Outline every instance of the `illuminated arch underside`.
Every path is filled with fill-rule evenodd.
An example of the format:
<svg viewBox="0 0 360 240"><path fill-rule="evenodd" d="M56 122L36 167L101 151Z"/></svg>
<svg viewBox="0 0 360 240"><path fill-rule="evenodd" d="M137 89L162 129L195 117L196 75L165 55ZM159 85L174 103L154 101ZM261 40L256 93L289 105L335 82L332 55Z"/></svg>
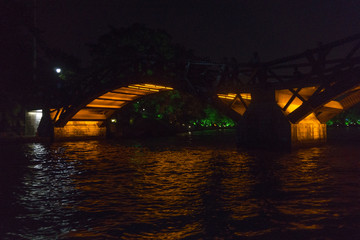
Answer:
<svg viewBox="0 0 360 240"><path fill-rule="evenodd" d="M83 108L74 115L70 121L98 121L103 122L114 114L114 112L118 110L127 104L143 96L155 93L162 91L169 91L174 89L170 87L168 87L150 84L133 84L126 87L119 88L109 91L102 95L94 99Z"/></svg>
<svg viewBox="0 0 360 240"><path fill-rule="evenodd" d="M283 110L285 115L289 114L295 110L303 104L303 100L307 101L314 93L318 87L307 87L302 89L297 93L300 97L295 96L289 89L279 90L275 90L275 99L277 103ZM343 100L334 101L330 101L324 105L317 111L318 117L321 122L325 122L333 117L348 107L349 104L345 104L346 100L349 101L351 95L351 104L358 103L360 100L359 88L356 88L349 91L350 92L356 91L356 93L348 94L344 98ZM226 94L216 94L223 102L229 106L235 111L242 115L244 114L251 101L251 93L242 93L238 94L232 93ZM353 100L356 98L357 101Z"/></svg>
<svg viewBox="0 0 360 240"><path fill-rule="evenodd" d="M174 88L151 84L132 84L125 87L122 87L109 91L102 95L94 99L72 117L70 121L97 121L99 124L103 122L114 114L114 112L118 110L127 104L141 97L151 94L163 91L170 91ZM339 101L331 101L321 107L319 116L318 117L321 122L327 121L342 111L359 102L360 102L360 88L358 87L348 91L341 99L336 99ZM226 104L241 115L244 114L251 101L251 93L240 93L238 94L232 93L216 95ZM276 101L279 106L284 110L285 116L297 109L304 102L296 96L289 104L290 99L293 97L293 93L287 89L275 91ZM306 88L302 88L298 93L303 99L308 100L316 90L316 87L308 87ZM55 121L57 120L52 116Z"/></svg>

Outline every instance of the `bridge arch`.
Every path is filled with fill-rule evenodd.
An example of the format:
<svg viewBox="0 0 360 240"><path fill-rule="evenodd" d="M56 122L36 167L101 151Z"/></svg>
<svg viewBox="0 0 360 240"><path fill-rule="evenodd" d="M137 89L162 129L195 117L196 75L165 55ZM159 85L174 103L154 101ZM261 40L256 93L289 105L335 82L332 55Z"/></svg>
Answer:
<svg viewBox="0 0 360 240"><path fill-rule="evenodd" d="M50 114L54 125L54 139L71 138L98 137L105 137L106 133L106 121L117 111L129 103L133 102L145 96L156 93L175 90L171 87L146 83L140 83L136 84L130 84L126 86L120 86L103 91L75 106L64 107L59 109L52 109Z"/></svg>
<svg viewBox="0 0 360 240"><path fill-rule="evenodd" d="M278 129L285 128L286 141L295 146L305 144L322 142L326 141L327 136L326 129L326 123L335 116L357 104L360 103L360 72L356 72L353 81L350 77L347 83L341 80L341 85L335 83L324 88L319 85L300 87L293 89L274 89L274 101L281 112L279 111L285 118L291 127L289 129L284 124L272 127ZM250 92L237 93L217 94L220 100L236 112L241 115L246 119L246 113L249 109L250 104L254 101ZM255 113L265 119L267 109L270 105L263 105L262 112ZM268 129L268 124L264 124L261 134L263 136L270 132ZM246 124L251 126L251 122L247 121ZM248 129L248 126L243 127ZM256 126L261 129L261 126Z"/></svg>
<svg viewBox="0 0 360 240"><path fill-rule="evenodd" d="M316 102L313 107L311 112L304 112L298 119L294 120L290 118L292 113L304 104L308 102L320 86L312 86L310 87L297 88L294 92L288 89L279 89L275 90L275 101L289 121L293 123L298 123L313 114L321 123L325 123L332 118L343 111L348 109L360 102L360 86L356 86L343 92L343 93L329 97L327 100L321 103ZM217 94L218 98L225 104L229 106L234 111L243 116L251 102L251 92L244 92L242 93L237 93Z"/></svg>
<svg viewBox="0 0 360 240"><path fill-rule="evenodd" d="M138 84L130 84L126 86L120 86L110 89L102 91L96 95L86 100L81 104L77 106L71 106L67 109L63 108L59 109L53 109L51 112L51 117L54 123L54 133L56 139L67 138L105 137L106 133L106 122L114 113L128 104L148 95L166 91L173 91L173 87L146 83L140 83ZM296 141L300 141L309 137L307 132L304 129L311 131L312 137L316 139L326 138L325 127L325 123L333 117L359 102L360 102L360 86L356 85L352 88L347 90L338 95L334 95L325 103L314 106L310 114L305 111L301 119L296 122L292 122L291 115L298 109L309 101L320 86L303 87L291 92L291 89L279 89L275 90L275 101L292 126L292 138L297 137ZM243 92L237 93L216 94L217 98L228 107L233 110L239 115L243 116L247 110L252 100L251 92Z"/></svg>

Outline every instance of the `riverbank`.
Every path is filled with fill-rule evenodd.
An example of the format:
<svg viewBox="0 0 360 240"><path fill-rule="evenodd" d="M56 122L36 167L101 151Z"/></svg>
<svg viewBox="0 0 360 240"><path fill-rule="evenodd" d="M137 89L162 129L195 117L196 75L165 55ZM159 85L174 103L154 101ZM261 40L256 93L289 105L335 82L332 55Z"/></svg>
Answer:
<svg viewBox="0 0 360 240"><path fill-rule="evenodd" d="M356 142L360 141L360 128L327 128L327 143L352 142ZM167 134L134 134L135 133L139 133L138 131L134 131L132 135L114 136L110 137L113 139L135 139L154 138L167 136L178 135L188 135L189 132L193 135L202 135L200 133L215 130L221 131L224 130L233 130L235 135L236 129L220 128L212 128L210 129L192 129L191 131L172 131L170 135L170 131L163 131ZM32 143L50 143L51 139L50 138L34 136L18 136L14 135L10 136L8 135L6 136L0 136L0 144L4 145L7 144ZM56 142L77 141L89 140L104 139L97 137L90 137L86 138L82 137L74 137L72 138L57 139ZM154 128L146 128L148 129L152 129L154 133Z"/></svg>
<svg viewBox="0 0 360 240"><path fill-rule="evenodd" d="M356 127L328 127L327 130L327 142L332 143L343 142L360 141L360 128Z"/></svg>

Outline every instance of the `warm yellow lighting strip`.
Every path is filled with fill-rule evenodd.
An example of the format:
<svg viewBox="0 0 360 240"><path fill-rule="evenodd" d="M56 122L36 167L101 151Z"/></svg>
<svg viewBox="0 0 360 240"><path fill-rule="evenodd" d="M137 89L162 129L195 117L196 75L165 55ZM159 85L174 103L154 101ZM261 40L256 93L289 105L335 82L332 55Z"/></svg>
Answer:
<svg viewBox="0 0 360 240"><path fill-rule="evenodd" d="M161 90L173 90L173 88L164 86L157 85L151 84L135 84L127 86L130 88L143 90L148 91L159 92Z"/></svg>
<svg viewBox="0 0 360 240"><path fill-rule="evenodd" d="M227 93L229 94L217 94L218 97L224 99L234 100L237 95L238 94L231 93ZM251 100L251 94L249 93L241 93L240 95L242 99Z"/></svg>
<svg viewBox="0 0 360 240"><path fill-rule="evenodd" d="M118 106L112 105L105 105L93 104L89 104L85 107L94 108L102 108L109 109L107 108L112 109L119 109L123 106L122 105Z"/></svg>
<svg viewBox="0 0 360 240"><path fill-rule="evenodd" d="M156 92L160 92L159 91L158 89L154 89L142 87L134 86L131 85L127 87L137 89L143 90Z"/></svg>
<svg viewBox="0 0 360 240"><path fill-rule="evenodd" d="M135 84L124 87L108 92L101 96L95 99L86 106L90 108L107 108L116 109L120 108L125 104L121 104L111 103L111 101L117 101L121 102L122 101L127 102L132 101L143 95L149 94L153 92L157 92L165 90L173 90L173 88L151 84Z"/></svg>
<svg viewBox="0 0 360 240"><path fill-rule="evenodd" d="M94 99L76 114L72 119L77 120L90 120L92 119L97 120L102 119L106 120L108 116L112 115L116 110L121 108L129 102L136 100L136 99L146 95L162 91L169 91L174 89L169 87L151 84L131 84L131 85L118 88L110 91ZM100 113L100 110L105 111Z"/></svg>
<svg viewBox="0 0 360 240"><path fill-rule="evenodd" d="M51 118L53 121L54 122L55 122L59 119L60 115L58 112L58 111L61 112L62 110L62 108L58 109L50 109L50 114ZM56 116L56 120L55 118Z"/></svg>
<svg viewBox="0 0 360 240"><path fill-rule="evenodd" d="M228 95L224 94L217 94L218 97L222 99L226 99L233 100L236 96L236 94L226 94Z"/></svg>
<svg viewBox="0 0 360 240"><path fill-rule="evenodd" d="M173 88L164 86L150 84L146 84L140 85L142 84L137 84L134 86L143 86L151 88L164 89L169 90L173 90Z"/></svg>
<svg viewBox="0 0 360 240"><path fill-rule="evenodd" d="M98 99L109 99L114 100L127 101L131 101L139 97L139 95L131 94L127 94L117 93L109 92L99 97Z"/></svg>
<svg viewBox="0 0 360 240"><path fill-rule="evenodd" d="M110 91L113 93L123 94L136 95L138 97L140 95L147 95L148 93L147 91L141 90L136 90L133 88L124 87Z"/></svg>
<svg viewBox="0 0 360 240"><path fill-rule="evenodd" d="M251 100L251 94L249 93L242 93L240 94L242 98L247 100Z"/></svg>

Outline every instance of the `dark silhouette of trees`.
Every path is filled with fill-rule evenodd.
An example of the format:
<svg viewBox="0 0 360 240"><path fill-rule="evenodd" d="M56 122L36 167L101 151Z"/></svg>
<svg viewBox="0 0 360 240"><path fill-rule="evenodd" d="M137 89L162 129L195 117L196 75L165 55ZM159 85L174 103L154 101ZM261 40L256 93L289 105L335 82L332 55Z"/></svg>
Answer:
<svg viewBox="0 0 360 240"><path fill-rule="evenodd" d="M71 62L69 56L61 52L50 49L47 45L41 38L41 31L35 27L34 20L33 1L17 0L1 0L0 3L0 104L0 132L8 131L13 132L17 132L24 123L24 111L27 109L44 108L52 106L58 102L60 86L64 80L59 75L54 72L54 67L61 63L67 70L64 71L62 76L68 75L69 70L74 71L75 61Z"/></svg>
<svg viewBox="0 0 360 240"><path fill-rule="evenodd" d="M5 96L5 99L17 100L23 97L27 90L22 86L26 85L28 88L33 78L33 58L32 37L29 24L30 18L27 9L16 1L1 1L0 4L0 65L1 96Z"/></svg>
<svg viewBox="0 0 360 240"><path fill-rule="evenodd" d="M110 28L110 32L100 37L97 43L89 46L91 55L91 65L85 75L84 75L81 88L83 93L91 91L90 87L94 89L98 89L98 87L111 86L137 82L144 82L177 86L182 82L184 68L186 60L193 56L191 52L180 46L173 43L171 37L165 31L146 28L145 25L135 24L127 28L118 29L113 27Z"/></svg>
<svg viewBox="0 0 360 240"><path fill-rule="evenodd" d="M27 96L31 93L34 72L33 71L33 60L32 41L31 30L29 24L31 18L26 6L17 1L0 1L0 132L8 131L12 131L16 132L23 123L22 121L14 121L14 119L23 119L23 105L26 101Z"/></svg>

